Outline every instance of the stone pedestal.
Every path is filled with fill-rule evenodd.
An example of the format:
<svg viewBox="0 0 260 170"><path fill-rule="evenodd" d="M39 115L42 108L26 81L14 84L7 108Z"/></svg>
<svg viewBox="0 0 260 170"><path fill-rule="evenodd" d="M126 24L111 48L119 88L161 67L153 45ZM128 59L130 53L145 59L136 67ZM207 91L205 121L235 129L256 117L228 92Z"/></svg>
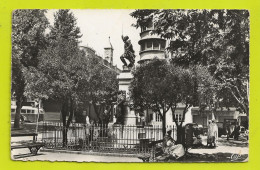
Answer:
<svg viewBox="0 0 260 170"><path fill-rule="evenodd" d="M133 78L132 74L131 73L131 68L129 68L125 66L124 65L123 70L119 75L118 77L119 83L119 90L121 91L125 91L126 95L127 100L129 97L129 87L130 83Z"/></svg>
<svg viewBox="0 0 260 170"><path fill-rule="evenodd" d="M136 116L134 111L132 110L130 110L129 104L130 100L129 93L129 87L131 82L133 78L133 75L131 73L131 68L125 66L124 65L123 70L119 75L118 77L119 83L119 90L121 91L125 91L126 97L125 107L124 111L126 112L125 117L125 122L124 120L125 125L136 125Z"/></svg>

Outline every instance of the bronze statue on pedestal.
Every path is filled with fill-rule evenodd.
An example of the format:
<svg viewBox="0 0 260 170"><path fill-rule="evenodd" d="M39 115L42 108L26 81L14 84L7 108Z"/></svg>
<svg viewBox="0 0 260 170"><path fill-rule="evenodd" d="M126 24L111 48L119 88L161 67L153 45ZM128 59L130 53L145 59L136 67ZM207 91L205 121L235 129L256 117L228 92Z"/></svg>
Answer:
<svg viewBox="0 0 260 170"><path fill-rule="evenodd" d="M122 39L124 43L124 54L121 55L120 58L124 65L124 66L133 67L135 62L135 53L134 55L135 51L134 52L132 44L128 36L123 36L122 34ZM129 62L128 66L125 60L126 58Z"/></svg>

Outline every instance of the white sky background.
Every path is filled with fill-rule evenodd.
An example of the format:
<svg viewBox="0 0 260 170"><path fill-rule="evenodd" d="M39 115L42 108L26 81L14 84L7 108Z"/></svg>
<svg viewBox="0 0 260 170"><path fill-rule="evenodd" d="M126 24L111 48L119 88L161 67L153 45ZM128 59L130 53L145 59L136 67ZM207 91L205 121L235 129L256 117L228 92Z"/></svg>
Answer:
<svg viewBox="0 0 260 170"><path fill-rule="evenodd" d="M113 59L114 65L116 65L120 68L122 68L122 63L120 57L124 51L124 46L123 42L121 38L122 32L123 27L123 34L128 35L133 45L135 51L136 57L136 61L140 60L139 59L139 52L140 46L138 45L138 41L140 38L140 29L137 29L131 25L137 21L128 14L135 10L99 9L80 9L74 10L70 10L72 11L77 20L77 25L80 29L82 36L80 40L82 46L87 46L91 47L96 51L98 55L104 57L104 48L108 41L108 37L110 36L110 40L112 45L114 49L114 54ZM54 14L58 10L48 10L46 16L49 20L50 24L53 25L54 19Z"/></svg>

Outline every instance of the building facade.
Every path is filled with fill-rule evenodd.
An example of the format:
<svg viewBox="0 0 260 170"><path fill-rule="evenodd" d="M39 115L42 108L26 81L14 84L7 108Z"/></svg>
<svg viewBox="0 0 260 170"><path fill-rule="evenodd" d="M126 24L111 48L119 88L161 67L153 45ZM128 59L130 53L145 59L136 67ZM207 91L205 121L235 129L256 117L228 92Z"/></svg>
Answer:
<svg viewBox="0 0 260 170"><path fill-rule="evenodd" d="M91 56L95 56L99 61L102 66L103 64L103 66L113 70L118 74L122 71L115 65L114 66L113 59L113 52L114 50L112 45L110 41L110 37L109 37L104 47L104 55L103 57L97 54L95 50L92 48L88 46L80 46L80 49L84 51L86 55L86 57Z"/></svg>
<svg viewBox="0 0 260 170"><path fill-rule="evenodd" d="M166 55L165 54L166 40L160 37L159 35L155 34L151 34L151 32L154 28L154 26L151 21L151 23L147 26L149 27L141 27L140 39L139 41L140 49L139 56L140 54L140 59L138 63L142 64L143 62L148 61L154 58L163 59L165 59Z"/></svg>

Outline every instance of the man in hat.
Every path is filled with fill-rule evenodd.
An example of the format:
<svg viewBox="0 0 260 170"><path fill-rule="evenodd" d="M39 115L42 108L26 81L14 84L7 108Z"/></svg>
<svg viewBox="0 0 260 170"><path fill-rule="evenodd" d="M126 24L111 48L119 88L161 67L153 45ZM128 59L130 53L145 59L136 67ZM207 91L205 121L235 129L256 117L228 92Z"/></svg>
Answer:
<svg viewBox="0 0 260 170"><path fill-rule="evenodd" d="M122 34L122 39L124 43L124 54L122 54L120 58L124 65L125 66L127 66L127 63L126 63L125 59L126 59L131 63L128 65L128 67L132 67L134 65L135 61L135 53L134 55L135 51L134 52L132 44L128 36L123 36Z"/></svg>

